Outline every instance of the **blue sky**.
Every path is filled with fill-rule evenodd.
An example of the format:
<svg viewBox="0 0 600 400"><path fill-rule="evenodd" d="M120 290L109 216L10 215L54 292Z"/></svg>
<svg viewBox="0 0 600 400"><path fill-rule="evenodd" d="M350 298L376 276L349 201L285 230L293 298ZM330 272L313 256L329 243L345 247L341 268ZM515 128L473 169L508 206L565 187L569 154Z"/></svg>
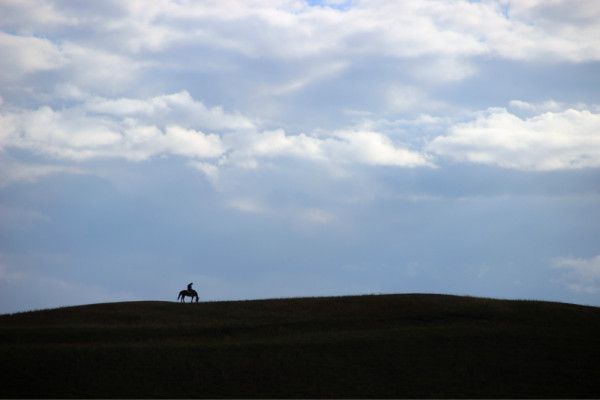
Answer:
<svg viewBox="0 0 600 400"><path fill-rule="evenodd" d="M152 299L171 300L192 280L202 300L411 292L432 292L508 298L540 299L600 305L600 25L600 7L596 1L306 1L166 1L44 2L4 0L0 6L0 313L92 302Z"/></svg>

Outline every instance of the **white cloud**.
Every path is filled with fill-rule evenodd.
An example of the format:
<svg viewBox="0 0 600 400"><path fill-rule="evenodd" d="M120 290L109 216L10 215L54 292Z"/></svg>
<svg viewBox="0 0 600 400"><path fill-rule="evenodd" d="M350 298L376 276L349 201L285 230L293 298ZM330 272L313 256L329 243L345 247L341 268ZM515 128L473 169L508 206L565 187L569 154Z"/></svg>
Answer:
<svg viewBox="0 0 600 400"><path fill-rule="evenodd" d="M252 128L252 122L239 114L226 112L220 107L207 108L201 103L193 100L187 92L159 96L146 100L124 98L113 100L95 97L83 96L78 91L78 97L86 99L82 105L56 110L46 106L33 110L14 109L0 113L0 148L17 148L62 159L80 160L113 157L135 160L144 160L160 154L170 154L193 158L214 158L223 154L226 150L219 135L205 133L196 127L225 130ZM177 125L182 123L189 127Z"/></svg>
<svg viewBox="0 0 600 400"><path fill-rule="evenodd" d="M301 76L292 79L284 83L267 85L260 89L261 95L268 95L272 96L285 95L298 91L320 80L337 76L349 66L346 62L334 61L329 64L319 65L308 71L304 70L299 71Z"/></svg>
<svg viewBox="0 0 600 400"><path fill-rule="evenodd" d="M598 60L600 56L600 43L596 39L600 32L600 27L597 22L600 17L600 4L594 0L556 0L550 1L531 0L525 1L506 2L511 23L510 29L497 34L497 47L517 58L529 59L533 58L540 59L545 56L555 59L560 59L578 62L589 60ZM510 39L517 39L512 44Z"/></svg>
<svg viewBox="0 0 600 400"><path fill-rule="evenodd" d="M5 81L27 83L26 87L11 84L12 91L27 90L39 96L47 95L49 85L73 84L82 89L106 96L146 96L150 93L177 91L190 86L181 83L181 70L198 78L192 85L204 90L202 79L211 80L211 76L203 76L198 72L213 68L212 73L223 73L221 65L228 64L232 82L244 82L244 92L234 96L237 102L251 108L250 102L274 96L293 96L319 82L337 79L344 72L367 65L380 65L395 62L422 85L464 80L476 72L474 58L479 56L532 61L543 63L560 61L579 62L600 60L599 24L600 8L595 1L518 2L492 1L481 2L432 0L425 3L419 0L397 2L381 1L349 1L342 9L310 5L303 1L227 1L180 2L163 0L151 4L141 1L109 4L99 7L92 4L16 1L11 0L0 3L0 77ZM259 77L245 75L248 67L261 70ZM41 79L30 80L30 72L46 73ZM148 77L161 77L158 83ZM395 101L401 109L404 103Z"/></svg>
<svg viewBox="0 0 600 400"><path fill-rule="evenodd" d="M63 69L64 75L63 79L80 87L98 93L121 93L127 90L136 79L142 70L152 65L150 61L138 58L133 55L124 54L112 49L104 49L99 46L70 42L61 43L61 53L65 60L65 64Z"/></svg>
<svg viewBox="0 0 600 400"><path fill-rule="evenodd" d="M301 219L312 223L319 224L327 224L331 222L335 219L335 215L325 210L317 208L310 208L302 211L300 214Z"/></svg>
<svg viewBox="0 0 600 400"><path fill-rule="evenodd" d="M189 28L187 37L250 55L265 55L287 58L295 58L327 54L348 56L380 54L395 57L416 57L425 55L450 56L468 56L486 54L515 59L540 59L547 57L572 61L596 60L600 58L600 46L594 38L598 35L597 17L600 13L600 9L594 0L580 1L574 6L569 1L505 3L492 1L488 2L405 1L401 2L377 1L356 1L344 11L326 7L310 7L301 2L281 1L176 3L166 2L142 11L142 7L129 7L130 13L121 17L150 25L160 14L162 23L167 23L172 31L179 31L184 27L199 27ZM186 40L186 35L171 35L170 41ZM574 18L563 18L565 14Z"/></svg>
<svg viewBox="0 0 600 400"><path fill-rule="evenodd" d="M202 158L214 158L220 156L225 150L223 145L219 136L214 134L203 134L202 132L186 129L176 126L171 126L166 129L165 136L165 151L184 156Z"/></svg>
<svg viewBox="0 0 600 400"><path fill-rule="evenodd" d="M537 63L600 61L599 26L600 7L593 1L564 2L448 1L441 0L392 2L381 0L344 2L344 7L311 6L305 1L277 0L180 2L164 0L153 3L134 1L97 7L92 4L19 3L11 0L0 5L0 51L11 56L0 59L0 75L12 81L0 117L0 147L21 149L62 159L80 160L111 157L143 160L163 154L182 156L214 180L222 164L255 169L262 160L293 158L327 163L406 167L433 166L433 156L518 169L545 170L598 167L597 111L553 101L536 103L513 99L509 111L495 109L476 120L455 126L425 147L431 158L418 147L446 127L434 126L417 138L426 122L414 123L413 140L376 126L347 129L348 121L335 121L336 111L353 110L375 119L384 114L401 114L410 119L422 114L459 112L433 96L431 86L464 80L476 73L478 57L533 61ZM316 98L327 90L351 96L347 103L331 94L333 104L325 103L326 129L319 129L321 121L300 122L297 110L315 100L315 109L327 100ZM199 93L206 102L195 100L190 93ZM228 64L227 77L218 66ZM315 83L332 84L321 90Z"/></svg>
<svg viewBox="0 0 600 400"><path fill-rule="evenodd" d="M53 27L63 25L75 25L78 21L74 18L66 15L55 7L51 2L41 2L33 0L3 0L0 4L0 26L25 32L31 32L37 29L41 26L48 27Z"/></svg>
<svg viewBox="0 0 600 400"><path fill-rule="evenodd" d="M283 129L258 132L254 121L240 114L228 112L221 107L207 107L184 92L157 96L146 99L126 98L109 99L90 95L72 84L55 88L70 101L76 101L75 105L57 110L45 105L35 110L9 108L0 113L0 148L23 150L61 160L79 161L102 158L120 158L141 161L160 155L176 155L191 159L191 165L204 173L214 183L218 179L218 166L231 165L243 168L256 168L262 160L282 160L290 158L341 165L359 164L377 166L414 167L433 166L423 154L395 143L383 133L365 129L343 130L311 135L303 133L289 136ZM51 173L71 171L62 167L39 166L35 170L21 168L19 173L4 174L4 182L13 182L15 177L30 181ZM205 133L206 128L218 133ZM211 159L219 162L206 163Z"/></svg>
<svg viewBox="0 0 600 400"><path fill-rule="evenodd" d="M336 131L320 136L310 136L303 133L296 135L288 135L282 130L276 130L248 136L241 142L231 146L232 151L228 155L226 161L239 166L249 165L257 166L257 159L272 158L293 158L340 165L359 164L375 166L414 167L430 167L434 165L422 154L394 144L388 137L381 133L373 131L355 130Z"/></svg>
<svg viewBox="0 0 600 400"><path fill-rule="evenodd" d="M509 103L510 108L527 112L531 113L554 112L558 112L563 111L567 108L565 104L557 102L553 100L549 100L542 102L533 103L520 100L511 100Z"/></svg>
<svg viewBox="0 0 600 400"><path fill-rule="evenodd" d="M287 134L283 129L259 132L253 122L242 114L225 112L221 107L208 108L185 92L169 95L161 95L146 100L126 98L112 100L87 96L81 105L56 111L47 106L33 111L15 109L0 114L0 147L21 149L61 159L80 160L115 157L141 161L163 154L180 156L199 162L190 164L204 173L211 181L216 182L219 168L226 165L244 168L256 168L265 160L297 159L337 166L362 165L411 168L435 166L435 157L523 170L551 170L600 167L600 114L583 109L568 109L557 112L547 112L527 118L521 118L502 108L489 109L474 120L449 126L447 134L435 137L414 150L405 144L392 141L390 137L376 128L383 123L367 124L348 130L320 131L313 133ZM511 105L522 110L534 110L538 107L561 107L550 101L537 106L524 102L512 101ZM38 176L68 170L63 167L37 168ZM218 133L204 133L204 127L216 129ZM438 119L424 118L440 128ZM22 173L23 180L35 175Z"/></svg>
<svg viewBox="0 0 600 400"><path fill-rule="evenodd" d="M252 136L246 146L240 147L239 152L250 157L256 157L289 156L316 160L325 159L322 147L322 141L317 138L309 136L305 134L293 135L287 135L282 129L272 131L268 131Z"/></svg>
<svg viewBox="0 0 600 400"><path fill-rule="evenodd" d="M597 293L600 289L600 255L589 258L574 258L572 257L560 258L553 260L552 265L556 268L564 271L563 282L569 289L576 292L591 293Z"/></svg>
<svg viewBox="0 0 600 400"><path fill-rule="evenodd" d="M59 49L50 40L29 36L20 36L8 34L0 31L0 65L0 81L13 80L27 74L40 71L55 69L64 64L65 60Z"/></svg>
<svg viewBox="0 0 600 400"><path fill-rule="evenodd" d="M230 130L253 129L255 125L253 121L239 113L226 112L222 107L207 107L201 102L194 100L186 90L180 92L152 97L148 99L123 98L109 99L101 97L92 97L82 106L85 110L93 113L106 115L114 117L127 117L144 119L144 121L162 125L169 123L176 123L198 128L212 130Z"/></svg>
<svg viewBox="0 0 600 400"><path fill-rule="evenodd" d="M426 83L444 83L464 80L476 73L476 68L471 64L461 59L455 58L443 58L435 58L429 62L421 62L411 70L411 74L420 80Z"/></svg>
<svg viewBox="0 0 600 400"><path fill-rule="evenodd" d="M557 0L555 1L528 1L452 2L435 2L430 13L436 22L479 38L486 49L484 53L498 57L521 60L582 62L588 60L600 60L600 44L594 39L600 31L596 22L600 13L600 8L595 0L583 0L575 2L567 0ZM563 16L576 13L587 14L589 18L569 19Z"/></svg>
<svg viewBox="0 0 600 400"><path fill-rule="evenodd" d="M246 198L237 198L229 201L228 206L230 207L246 213L259 214L265 213L267 211L264 205L258 201L254 199Z"/></svg>
<svg viewBox="0 0 600 400"><path fill-rule="evenodd" d="M0 188L15 182L26 182L31 183L36 182L40 179L50 175L67 173L68 174L83 174L87 172L80 168L69 166L45 164L35 164L0 160L0 168L2 171L0 174Z"/></svg>
<svg viewBox="0 0 600 400"><path fill-rule="evenodd" d="M198 170L203 173L210 182L214 186L218 188L219 180L219 171L218 166L209 163L196 161L191 161L190 166Z"/></svg>
<svg viewBox="0 0 600 400"><path fill-rule="evenodd" d="M600 114L584 110L569 109L559 112L546 112L530 118L522 119L504 109L491 109L473 121L453 126L447 135L438 137L431 141L426 148L431 153L457 160L523 170L537 170L541 171L600 167Z"/></svg>
<svg viewBox="0 0 600 400"><path fill-rule="evenodd" d="M119 143L121 139L114 122L100 118L90 117L75 110L55 111L49 107L42 107L33 111L19 111L0 115L0 146L23 149L60 158L83 159L92 157Z"/></svg>
<svg viewBox="0 0 600 400"><path fill-rule="evenodd" d="M331 155L332 159L344 162L357 162L377 166L418 167L430 167L434 165L421 153L397 146L386 136L378 132L370 131L339 131L334 133L335 139L330 139L326 140L326 147Z"/></svg>
<svg viewBox="0 0 600 400"><path fill-rule="evenodd" d="M258 215L265 217L273 218L291 223L297 226L307 227L312 226L321 226L329 224L336 220L336 215L331 212L321 208L313 207L304 207L297 204L267 203L261 200L255 198L243 197L233 197L226 202L226 206L244 213Z"/></svg>
<svg viewBox="0 0 600 400"><path fill-rule="evenodd" d="M540 114L548 112L555 112L553 113L562 112L571 109L581 111L589 111L593 113L600 113L600 105L594 104L588 104L580 102L576 103L571 103L561 102L550 99L537 102L529 102L521 100L511 100L509 103L509 108L513 110L518 111L531 115Z"/></svg>
<svg viewBox="0 0 600 400"><path fill-rule="evenodd" d="M87 100L92 96L73 83L58 83L54 88L52 95L55 99L60 100L70 100L79 102Z"/></svg>
<svg viewBox="0 0 600 400"><path fill-rule="evenodd" d="M392 85L386 89L385 94L387 107L390 112L395 113L409 112L422 108L425 103L430 103L429 99L427 99L426 93L420 88L412 86Z"/></svg>
<svg viewBox="0 0 600 400"><path fill-rule="evenodd" d="M113 49L103 49L93 44L82 44L75 41L57 41L47 37L41 32L39 37L30 35L24 36L9 34L0 30L0 81L11 82L28 82L31 74L40 72L51 71L56 73L46 81L51 83L62 82L76 83L79 87L91 90L97 93L111 93L123 91L128 85L134 81L142 69L151 66L152 62L118 52Z"/></svg>

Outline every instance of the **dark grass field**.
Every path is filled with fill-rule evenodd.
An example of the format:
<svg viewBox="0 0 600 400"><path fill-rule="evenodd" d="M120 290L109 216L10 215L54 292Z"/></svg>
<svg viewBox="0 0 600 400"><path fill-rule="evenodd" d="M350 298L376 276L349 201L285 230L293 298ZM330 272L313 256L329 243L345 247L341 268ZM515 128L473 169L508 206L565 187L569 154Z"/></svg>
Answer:
<svg viewBox="0 0 600 400"><path fill-rule="evenodd" d="M425 294L283 299L254 301L183 304L164 302L133 302L90 305L0 316L0 397L230 397L241 398L299 397L322 398L333 397L392 398L413 397L525 397L600 398L600 308L548 302L512 301Z"/></svg>

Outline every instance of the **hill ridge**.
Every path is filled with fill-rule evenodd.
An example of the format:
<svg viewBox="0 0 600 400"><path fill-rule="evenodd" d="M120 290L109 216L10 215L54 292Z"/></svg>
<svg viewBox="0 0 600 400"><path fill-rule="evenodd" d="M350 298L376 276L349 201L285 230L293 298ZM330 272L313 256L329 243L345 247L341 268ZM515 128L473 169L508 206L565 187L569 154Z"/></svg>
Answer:
<svg viewBox="0 0 600 400"><path fill-rule="evenodd" d="M372 295L221 301L180 304L175 302L151 301L101 303L44 310L0 316L0 372L6 379L1 395L11 397L388 397L599 397L600 386L600 308L567 303L483 298L457 295L412 293Z"/></svg>

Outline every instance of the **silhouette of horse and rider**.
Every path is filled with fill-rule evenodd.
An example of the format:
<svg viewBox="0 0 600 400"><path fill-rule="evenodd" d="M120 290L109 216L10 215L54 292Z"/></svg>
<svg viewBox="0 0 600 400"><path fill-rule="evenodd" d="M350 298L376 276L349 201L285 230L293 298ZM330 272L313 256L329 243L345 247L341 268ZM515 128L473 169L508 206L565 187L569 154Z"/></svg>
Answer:
<svg viewBox="0 0 600 400"><path fill-rule="evenodd" d="M184 303L185 301L185 297L190 297L190 303L194 301L194 298L196 303L200 300L199 299L197 292L193 289L192 288L193 283L189 283L187 286L187 290L183 290L179 292L178 299L180 302Z"/></svg>

